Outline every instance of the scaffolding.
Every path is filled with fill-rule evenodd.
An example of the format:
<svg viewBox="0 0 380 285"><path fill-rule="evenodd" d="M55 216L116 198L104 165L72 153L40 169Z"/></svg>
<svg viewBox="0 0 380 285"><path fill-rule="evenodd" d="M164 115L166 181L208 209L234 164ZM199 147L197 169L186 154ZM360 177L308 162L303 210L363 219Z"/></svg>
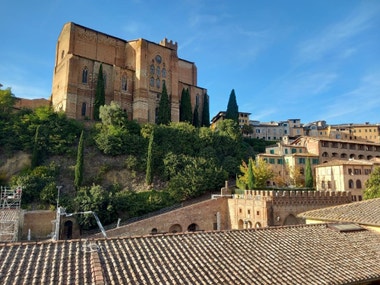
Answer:
<svg viewBox="0 0 380 285"><path fill-rule="evenodd" d="M18 235L20 215L20 211L22 191L22 187L17 187L13 189L6 187L1 186L0 189L0 242L13 242L18 240Z"/></svg>

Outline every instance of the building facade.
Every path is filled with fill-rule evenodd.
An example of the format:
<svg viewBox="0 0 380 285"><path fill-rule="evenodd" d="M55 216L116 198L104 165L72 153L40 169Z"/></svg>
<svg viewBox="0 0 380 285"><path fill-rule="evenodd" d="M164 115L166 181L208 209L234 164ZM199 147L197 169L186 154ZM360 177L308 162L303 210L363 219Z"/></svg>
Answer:
<svg viewBox="0 0 380 285"><path fill-rule="evenodd" d="M194 63L177 57L178 44L164 39L158 44L142 39L128 41L70 22L64 25L57 42L55 64L54 69L51 101L55 111L64 111L68 117L78 119L93 119L96 86L100 66L102 66L105 89L105 101L107 105L112 101L119 104L122 109L127 112L129 118L142 123L146 122L155 123L162 89L164 82L170 99L171 109L171 118L173 122L179 121L179 108L182 91L185 88L189 89L193 108L198 105L199 110L203 110L203 100L207 90L197 86L197 68Z"/></svg>
<svg viewBox="0 0 380 285"><path fill-rule="evenodd" d="M211 128L215 130L216 129L218 124L225 119L226 113L225 111L221 111L211 119ZM249 117L251 113L241 112L239 112L239 117L238 119L239 123L239 127L241 128L245 125L249 125L250 119L249 121Z"/></svg>
<svg viewBox="0 0 380 285"><path fill-rule="evenodd" d="M373 170L374 167L378 165L372 161L360 160L335 160L316 166L316 189L322 191L350 191L354 201L361 201L362 199L365 188L365 184Z"/></svg>

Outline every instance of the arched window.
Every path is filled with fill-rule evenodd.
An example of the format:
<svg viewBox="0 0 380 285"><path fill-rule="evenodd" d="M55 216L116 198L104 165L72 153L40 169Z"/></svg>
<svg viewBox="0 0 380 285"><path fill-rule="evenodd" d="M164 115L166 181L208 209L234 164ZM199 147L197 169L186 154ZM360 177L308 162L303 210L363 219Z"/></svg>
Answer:
<svg viewBox="0 0 380 285"><path fill-rule="evenodd" d="M360 180L356 180L356 187L357 189L361 189L362 187L361 181Z"/></svg>
<svg viewBox="0 0 380 285"><path fill-rule="evenodd" d="M122 83L121 87L122 91L126 91L127 89L127 79L125 75L122 77L122 81L121 85Z"/></svg>
<svg viewBox="0 0 380 285"><path fill-rule="evenodd" d="M154 83L155 81L153 77L151 77L150 80L150 86L153 87L154 87Z"/></svg>
<svg viewBox="0 0 380 285"><path fill-rule="evenodd" d="M156 87L159 88L161 87L160 80L158 77L156 80Z"/></svg>
<svg viewBox="0 0 380 285"><path fill-rule="evenodd" d="M177 224L172 225L169 229L169 232L172 233L182 232L182 228L181 225Z"/></svg>
<svg viewBox="0 0 380 285"><path fill-rule="evenodd" d="M193 232L199 230L199 226L197 224L193 223L189 225L187 229L188 231Z"/></svg>
<svg viewBox="0 0 380 285"><path fill-rule="evenodd" d="M156 74L157 76L161 76L161 71L159 66L157 66L156 69Z"/></svg>
<svg viewBox="0 0 380 285"><path fill-rule="evenodd" d="M151 234L157 234L158 232L157 228L153 228L151 231Z"/></svg>
<svg viewBox="0 0 380 285"><path fill-rule="evenodd" d="M347 154L345 153L343 153L339 156L342 158L347 158Z"/></svg>
<svg viewBox="0 0 380 285"><path fill-rule="evenodd" d="M85 68L82 70L82 83L85 84L88 82L88 71L87 67L83 67Z"/></svg>
<svg viewBox="0 0 380 285"><path fill-rule="evenodd" d="M350 157L351 159L355 159L356 155L355 157L355 154L351 154Z"/></svg>
<svg viewBox="0 0 380 285"><path fill-rule="evenodd" d="M161 73L163 78L167 77L166 76L166 70L167 69L163 68Z"/></svg>
<svg viewBox="0 0 380 285"><path fill-rule="evenodd" d="M150 66L150 73L152 76L155 72L155 68L153 64Z"/></svg>
<svg viewBox="0 0 380 285"><path fill-rule="evenodd" d="M322 157L328 157L328 153L327 152L323 152L322 155Z"/></svg>
<svg viewBox="0 0 380 285"><path fill-rule="evenodd" d="M82 105L81 111L81 115L84 116L86 115L86 102L83 102Z"/></svg>
<svg viewBox="0 0 380 285"><path fill-rule="evenodd" d="M351 189L354 188L354 183L352 179L350 179L348 183L349 184L349 188Z"/></svg>

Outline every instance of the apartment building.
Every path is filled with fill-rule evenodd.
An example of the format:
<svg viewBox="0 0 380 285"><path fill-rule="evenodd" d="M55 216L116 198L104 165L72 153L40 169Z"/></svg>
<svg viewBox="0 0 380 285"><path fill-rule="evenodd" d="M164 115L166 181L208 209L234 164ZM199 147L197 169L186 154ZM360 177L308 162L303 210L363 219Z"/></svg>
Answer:
<svg viewBox="0 0 380 285"><path fill-rule="evenodd" d="M373 161L361 160L333 160L323 164L317 165L315 169L316 173L316 189L319 191L350 191L353 199L353 201L361 201L362 199L365 188L365 184L373 170L373 168L379 164Z"/></svg>
<svg viewBox="0 0 380 285"><path fill-rule="evenodd" d="M212 129L216 129L218 124L219 123L224 120L226 116L226 112L225 111L221 111L211 119L211 127ZM250 120L249 119L249 115L250 117L251 113L243 112L239 112L239 116L238 121L239 119L239 125L241 129L244 125L249 125Z"/></svg>
<svg viewBox="0 0 380 285"><path fill-rule="evenodd" d="M289 119L285 121L276 122L274 121L268 122L250 121L250 124L253 128L253 132L251 136L253 138L268 140L276 141L280 141L284 136L295 137L300 136L304 134L303 127L302 123L301 123L300 119Z"/></svg>

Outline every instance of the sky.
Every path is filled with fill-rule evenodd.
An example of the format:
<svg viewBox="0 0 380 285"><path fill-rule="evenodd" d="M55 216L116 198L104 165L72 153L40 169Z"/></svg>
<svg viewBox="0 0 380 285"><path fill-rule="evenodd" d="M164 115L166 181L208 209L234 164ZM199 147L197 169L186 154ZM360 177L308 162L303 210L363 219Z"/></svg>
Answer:
<svg viewBox="0 0 380 285"><path fill-rule="evenodd" d="M220 111L226 110L231 91L235 91L239 111L251 113L250 119L263 122L299 119L304 123L324 120L329 124L358 123L380 123L380 0L355 1L351 0L267 0L236 0L118 0L110 1L88 0L41 0L37 1L23 0L5 1L1 3L0 32L0 82L4 88L10 88L16 97L27 98L49 98L51 93L56 43L64 23L72 22L128 41L141 38L158 43L164 38L178 43L178 57L196 63L198 71L198 86L206 89L210 99L210 119Z"/></svg>

